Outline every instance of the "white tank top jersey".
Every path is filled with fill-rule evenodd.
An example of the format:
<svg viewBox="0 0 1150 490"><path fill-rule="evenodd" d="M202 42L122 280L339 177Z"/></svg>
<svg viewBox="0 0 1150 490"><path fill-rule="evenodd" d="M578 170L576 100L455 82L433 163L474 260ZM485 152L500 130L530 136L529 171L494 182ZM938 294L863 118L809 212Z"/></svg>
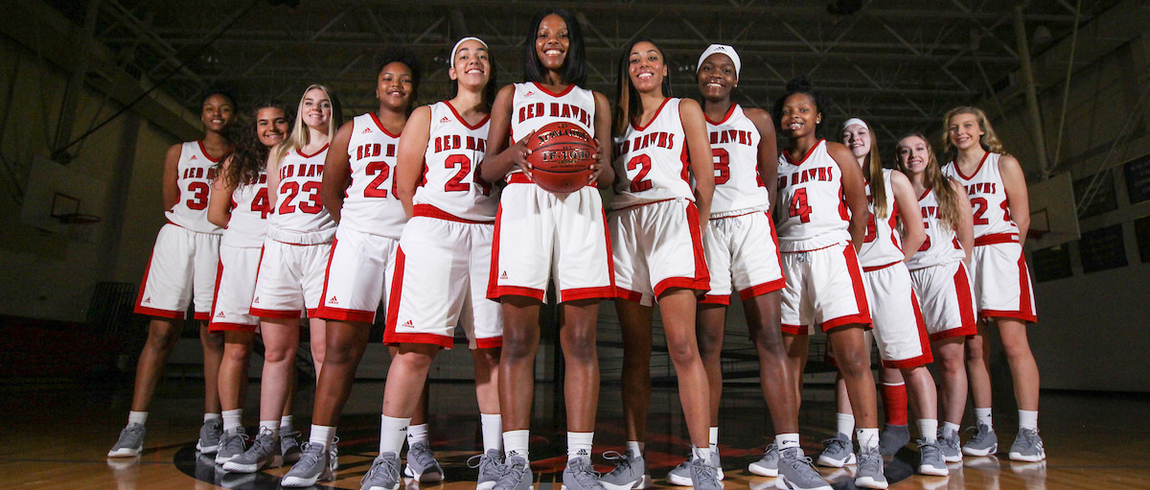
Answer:
<svg viewBox="0 0 1150 490"><path fill-rule="evenodd" d="M478 166L485 154L489 122L488 116L474 126L468 125L448 101L431 104L431 119L428 144L425 154L425 184L417 189L413 201L415 205L430 205L457 218L471 221L492 222L496 215L499 197L491 185L481 184L478 180Z"/></svg>
<svg viewBox="0 0 1150 490"><path fill-rule="evenodd" d="M595 103L593 91L570 84L565 90L559 93L552 92L536 82L514 83L515 90L513 98L510 131L510 143L512 144L524 136L550 123L563 121L574 123L586 130L594 139L595 135ZM515 166L510 173L522 173Z"/></svg>
<svg viewBox="0 0 1150 490"><path fill-rule="evenodd" d="M943 174L954 179L966 189L972 208L974 235L976 242L981 238L993 235L1014 235L1014 240L1017 241L1018 227L1010 216L1007 198L999 166L1000 153L987 152L973 174L969 176L963 175L955 162L951 162L943 167Z"/></svg>
<svg viewBox="0 0 1150 490"><path fill-rule="evenodd" d="M610 207L616 210L637 205L678 198L695 201L690 181L688 150L679 110L680 98L666 98L646 126L637 127L631 122L623 135L614 139L614 153L616 157L613 164L617 177L614 186L616 195Z"/></svg>
<svg viewBox="0 0 1150 490"><path fill-rule="evenodd" d="M913 270L965 260L965 253L957 237L956 232L943 224L939 211L939 203L933 189L929 189L918 199L927 238L908 263L908 268Z"/></svg>
<svg viewBox="0 0 1150 490"><path fill-rule="evenodd" d="M761 138L758 129L738 104L733 104L721 121L713 121L707 118L707 126L715 170L715 188L711 208L711 216L746 209L768 210L770 202L768 191L758 171L758 148Z"/></svg>
<svg viewBox="0 0 1150 490"><path fill-rule="evenodd" d="M865 268L880 267L903 261L906 257L901 247L901 236L897 229L898 211L891 182L892 169L883 169L883 184L887 198L886 217L879 217L875 215L875 208L869 184L866 187L868 209L871 214L863 244L860 249L858 256L860 266Z"/></svg>
<svg viewBox="0 0 1150 490"><path fill-rule="evenodd" d="M168 221L181 227L200 233L221 234L223 230L207 220L207 210L212 180L215 176L216 171L215 167L220 160L210 158L200 140L182 143L177 169L178 198L176 204L165 212Z"/></svg>
<svg viewBox="0 0 1150 490"><path fill-rule="evenodd" d="M310 245L331 242L337 225L321 202L320 193L323 169L328 147L324 146L320 151L310 155L305 155L297 149L284 156L278 169L280 179L277 191L277 201L273 213L268 216L268 237L274 240L289 244Z"/></svg>
<svg viewBox="0 0 1150 490"><path fill-rule="evenodd" d="M351 182L345 192L345 199L341 210L340 225L353 230L394 239L399 239L407 219L401 202L394 193L395 183L394 179L399 135L393 135L384 128L374 113L367 113L355 117L348 146Z"/></svg>
<svg viewBox="0 0 1150 490"><path fill-rule="evenodd" d="M814 250L850 241L848 210L844 201L841 170L836 162L828 153L825 140L821 140L800 159L796 159L785 150L780 155L778 168L779 208L776 212L780 219L778 230L779 247L781 252L798 252Z"/></svg>
<svg viewBox="0 0 1150 490"><path fill-rule="evenodd" d="M258 248L263 244L267 229L267 217L270 211L268 197L266 172L261 170L256 182L249 184L240 183L233 191L231 216L227 227L224 231L221 244L234 247Z"/></svg>

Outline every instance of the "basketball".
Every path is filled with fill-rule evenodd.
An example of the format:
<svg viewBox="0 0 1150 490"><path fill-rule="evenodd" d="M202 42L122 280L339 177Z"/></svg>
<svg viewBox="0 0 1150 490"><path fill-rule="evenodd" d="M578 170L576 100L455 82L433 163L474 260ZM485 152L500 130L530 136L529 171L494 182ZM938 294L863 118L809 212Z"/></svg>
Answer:
<svg viewBox="0 0 1150 490"><path fill-rule="evenodd" d="M586 185L592 172L591 167L594 163L595 145L590 135L580 127L572 123L560 121L548 124L537 130L526 146L531 151L526 160L531 164L534 181L545 190L555 193L567 193L575 191Z"/></svg>

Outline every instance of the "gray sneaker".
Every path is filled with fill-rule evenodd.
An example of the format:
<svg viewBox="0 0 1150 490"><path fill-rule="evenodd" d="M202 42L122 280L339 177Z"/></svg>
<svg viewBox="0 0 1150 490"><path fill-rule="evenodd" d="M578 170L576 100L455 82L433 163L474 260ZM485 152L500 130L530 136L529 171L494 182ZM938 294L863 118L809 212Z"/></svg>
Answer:
<svg viewBox="0 0 1150 490"><path fill-rule="evenodd" d="M298 431L288 431L286 432L281 430L280 435L280 445L285 464L293 464L299 460L302 454L298 438L300 434Z"/></svg>
<svg viewBox="0 0 1150 490"><path fill-rule="evenodd" d="M334 473L339 467L338 453L338 449L339 437L335 436L332 441L328 449L328 461L330 470Z"/></svg>
<svg viewBox="0 0 1150 490"><path fill-rule="evenodd" d="M777 482L776 487L798 490L832 490L831 486L824 480L815 468L811 459L805 456L800 447L786 449L780 453L776 451Z"/></svg>
<svg viewBox="0 0 1150 490"><path fill-rule="evenodd" d="M503 458L501 452L495 449L490 449L484 453L470 457L467 461L468 468L478 469L477 483L476 490L490 490L502 475L502 470L500 460Z"/></svg>
<svg viewBox="0 0 1150 490"><path fill-rule="evenodd" d="M722 490L723 486L719 479L716 461L706 461L700 458L695 458L691 463L691 486L698 490Z"/></svg>
<svg viewBox="0 0 1150 490"><path fill-rule="evenodd" d="M928 442L920 438L917 442L920 454L919 472L925 475L936 476L947 476L949 472L942 454L942 450L940 441Z"/></svg>
<svg viewBox="0 0 1150 490"><path fill-rule="evenodd" d="M944 461L948 463L961 463L963 459L962 453L960 447L959 435L955 432L948 434L944 433L947 431L940 430L937 438L939 446L941 450Z"/></svg>
<svg viewBox="0 0 1150 490"><path fill-rule="evenodd" d="M219 447L214 459L215 463L221 465L230 461L242 455L246 450L246 444L247 436L244 428L241 426L232 431L225 432L220 440Z"/></svg>
<svg viewBox="0 0 1150 490"><path fill-rule="evenodd" d="M259 434L245 452L229 461L223 465L223 470L228 472L243 473L254 473L264 468L271 467L278 467L283 465L283 461L278 440L276 434L266 428L262 428Z"/></svg>
<svg viewBox="0 0 1150 490"><path fill-rule="evenodd" d="M1016 461L1035 462L1041 461L1046 458L1043 443L1037 429L1021 428L1018 433L1015 440L1012 445L1009 454L1009 458Z"/></svg>
<svg viewBox="0 0 1150 490"><path fill-rule="evenodd" d="M976 428L974 428L977 432L966 444L962 446L962 453L969 456L988 456L997 453L998 447L998 443L996 435L993 429L989 426L979 422Z"/></svg>
<svg viewBox="0 0 1150 490"><path fill-rule="evenodd" d="M204 422L200 430L196 448L201 454L215 454L219 449L222 433L222 422L218 419L212 419Z"/></svg>
<svg viewBox="0 0 1150 490"><path fill-rule="evenodd" d="M628 451L622 454L615 451L608 451L603 454L604 459L616 462L615 468L610 472L600 477L600 483L606 490L640 490L648 488L651 484L651 478L646 469L646 461L642 456Z"/></svg>
<svg viewBox="0 0 1150 490"><path fill-rule="evenodd" d="M410 445L406 456L407 462L404 472L404 476L415 479L421 483L433 483L443 481L443 469L436 460L433 452L425 442L418 442Z"/></svg>
<svg viewBox="0 0 1150 490"><path fill-rule="evenodd" d="M301 456L299 460L281 479L280 485L287 488L297 488L313 486L319 480L329 481L335 478L329 462L329 451L321 444L314 444L307 442L301 446Z"/></svg>
<svg viewBox="0 0 1150 490"><path fill-rule="evenodd" d="M899 425L885 424L880 434L880 453L884 456L894 455L900 449L910 442L910 433L907 425Z"/></svg>
<svg viewBox="0 0 1150 490"><path fill-rule="evenodd" d="M135 424L134 423L126 426L121 432L119 438L115 444L107 454L107 457L113 458L124 457L134 457L138 456L142 450L145 428L143 424Z"/></svg>
<svg viewBox="0 0 1150 490"><path fill-rule="evenodd" d="M838 433L833 437L823 441L824 449L818 459L818 464L824 466L840 468L845 465L850 464L855 464L856 460L853 450L853 443L848 436L842 433Z"/></svg>
<svg viewBox="0 0 1150 490"><path fill-rule="evenodd" d="M589 457L585 456L568 459L567 465L562 474L562 483L561 490L602 490L606 487L600 484L598 473L594 471Z"/></svg>
<svg viewBox="0 0 1150 490"><path fill-rule="evenodd" d="M861 449L857 457L858 461L855 482L856 487L876 489L885 489L889 486L883 471L884 462L878 447L866 449Z"/></svg>
<svg viewBox="0 0 1150 490"><path fill-rule="evenodd" d="M503 467L503 474L493 487L494 490L533 490L533 478L528 461L523 456L516 456L509 457Z"/></svg>
<svg viewBox="0 0 1150 490"><path fill-rule="evenodd" d="M678 465L668 473L668 479L672 484L680 486L692 486L692 479L691 464L695 458L693 450L686 460ZM721 465L721 461L717 452L714 455L713 466L716 466L718 477L720 481L724 479L724 474Z"/></svg>
<svg viewBox="0 0 1150 490"><path fill-rule="evenodd" d="M767 477L776 477L778 474L778 467L780 455L775 443L770 443L766 448L763 457L759 460L750 464L747 469L755 475Z"/></svg>
<svg viewBox="0 0 1150 490"><path fill-rule="evenodd" d="M393 452L385 452L375 458L370 468L361 480L361 490L397 490L402 483L398 468L399 464L398 455Z"/></svg>

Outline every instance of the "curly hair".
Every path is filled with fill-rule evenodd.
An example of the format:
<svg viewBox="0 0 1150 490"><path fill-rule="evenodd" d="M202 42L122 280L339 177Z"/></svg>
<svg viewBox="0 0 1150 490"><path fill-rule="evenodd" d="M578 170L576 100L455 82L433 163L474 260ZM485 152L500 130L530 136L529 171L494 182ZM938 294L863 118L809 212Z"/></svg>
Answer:
<svg viewBox="0 0 1150 490"><path fill-rule="evenodd" d="M409 51L401 49L394 49L383 52L376 60L377 71L375 72L377 77L383 70L388 65L394 62L398 62L405 65L410 69L412 77L412 92L408 99L408 105L405 112L409 115L414 110L418 96L418 90L421 80L422 66L417 58Z"/></svg>
<svg viewBox="0 0 1150 490"><path fill-rule="evenodd" d="M823 114L822 121L816 122L815 135L821 137L820 130L825 127L828 119L824 112L824 108L829 107L831 100L828 96L821 92L814 89L811 80L805 76L798 76L788 81L786 85L785 93L775 101L772 114L776 124L777 129L781 131L783 123L782 118L782 109L787 99L791 96L799 93L808 95L814 103L818 113Z"/></svg>
<svg viewBox="0 0 1150 490"><path fill-rule="evenodd" d="M217 164L217 175L223 177L229 186L255 183L266 167L266 163L271 149L263 144L259 139L257 132L258 117L259 111L268 108L280 109L291 127L293 115L283 102L276 100L270 100L256 105L250 114L250 120L241 125L237 125L236 135L232 138L236 143L233 152L228 160L224 160ZM226 169L221 168L226 161L230 161Z"/></svg>

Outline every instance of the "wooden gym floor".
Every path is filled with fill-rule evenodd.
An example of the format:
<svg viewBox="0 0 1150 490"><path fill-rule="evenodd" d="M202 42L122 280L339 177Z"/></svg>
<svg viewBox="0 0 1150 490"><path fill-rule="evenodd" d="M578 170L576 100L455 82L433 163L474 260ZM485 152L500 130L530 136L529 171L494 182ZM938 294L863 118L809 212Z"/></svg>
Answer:
<svg viewBox="0 0 1150 490"><path fill-rule="evenodd" d="M193 380L166 379L160 386L148 420L144 454L137 460L110 460L104 456L125 423L131 394L131 380L92 382L66 381L49 383L6 379L0 386L0 471L4 488L67 489L274 489L286 467L254 475L224 475L193 450L202 416L202 383ZM1044 392L1040 423L1049 459L1045 463L1021 464L1006 460L1005 452L1013 438L1016 421L1005 402L995 412L1003 453L997 458L967 458L962 465L952 465L949 478L915 476L917 453L908 446L885 465L892 489L1087 489L1150 488L1150 396ZM446 482L433 487L442 490L474 489L474 473L464 463L479 447L478 418L471 384L442 382L432 384L432 444L446 472ZM774 488L774 480L750 475L744 468L760 456L771 428L756 384L726 387L722 408L720 446L727 490ZM336 481L323 488L356 489L377 449L381 382L357 383L339 431L341 464ZM561 395L552 384L537 385L532 450L537 490L558 490L557 478L562 469L564 446ZM647 454L657 487L668 487L662 478L687 452L687 439L674 389L654 389ZM831 436L834 418L829 389L807 386L801 419L803 443L808 455L817 455L821 439ZM601 397L595 451L622 450L623 437L618 385L605 385ZM310 389L297 396L297 427L306 431L311 404ZM855 488L847 471L819 468L836 489ZM257 384L249 390L246 423L254 425ZM596 456L599 471L610 469ZM1008 400L1008 392L995 399Z"/></svg>

